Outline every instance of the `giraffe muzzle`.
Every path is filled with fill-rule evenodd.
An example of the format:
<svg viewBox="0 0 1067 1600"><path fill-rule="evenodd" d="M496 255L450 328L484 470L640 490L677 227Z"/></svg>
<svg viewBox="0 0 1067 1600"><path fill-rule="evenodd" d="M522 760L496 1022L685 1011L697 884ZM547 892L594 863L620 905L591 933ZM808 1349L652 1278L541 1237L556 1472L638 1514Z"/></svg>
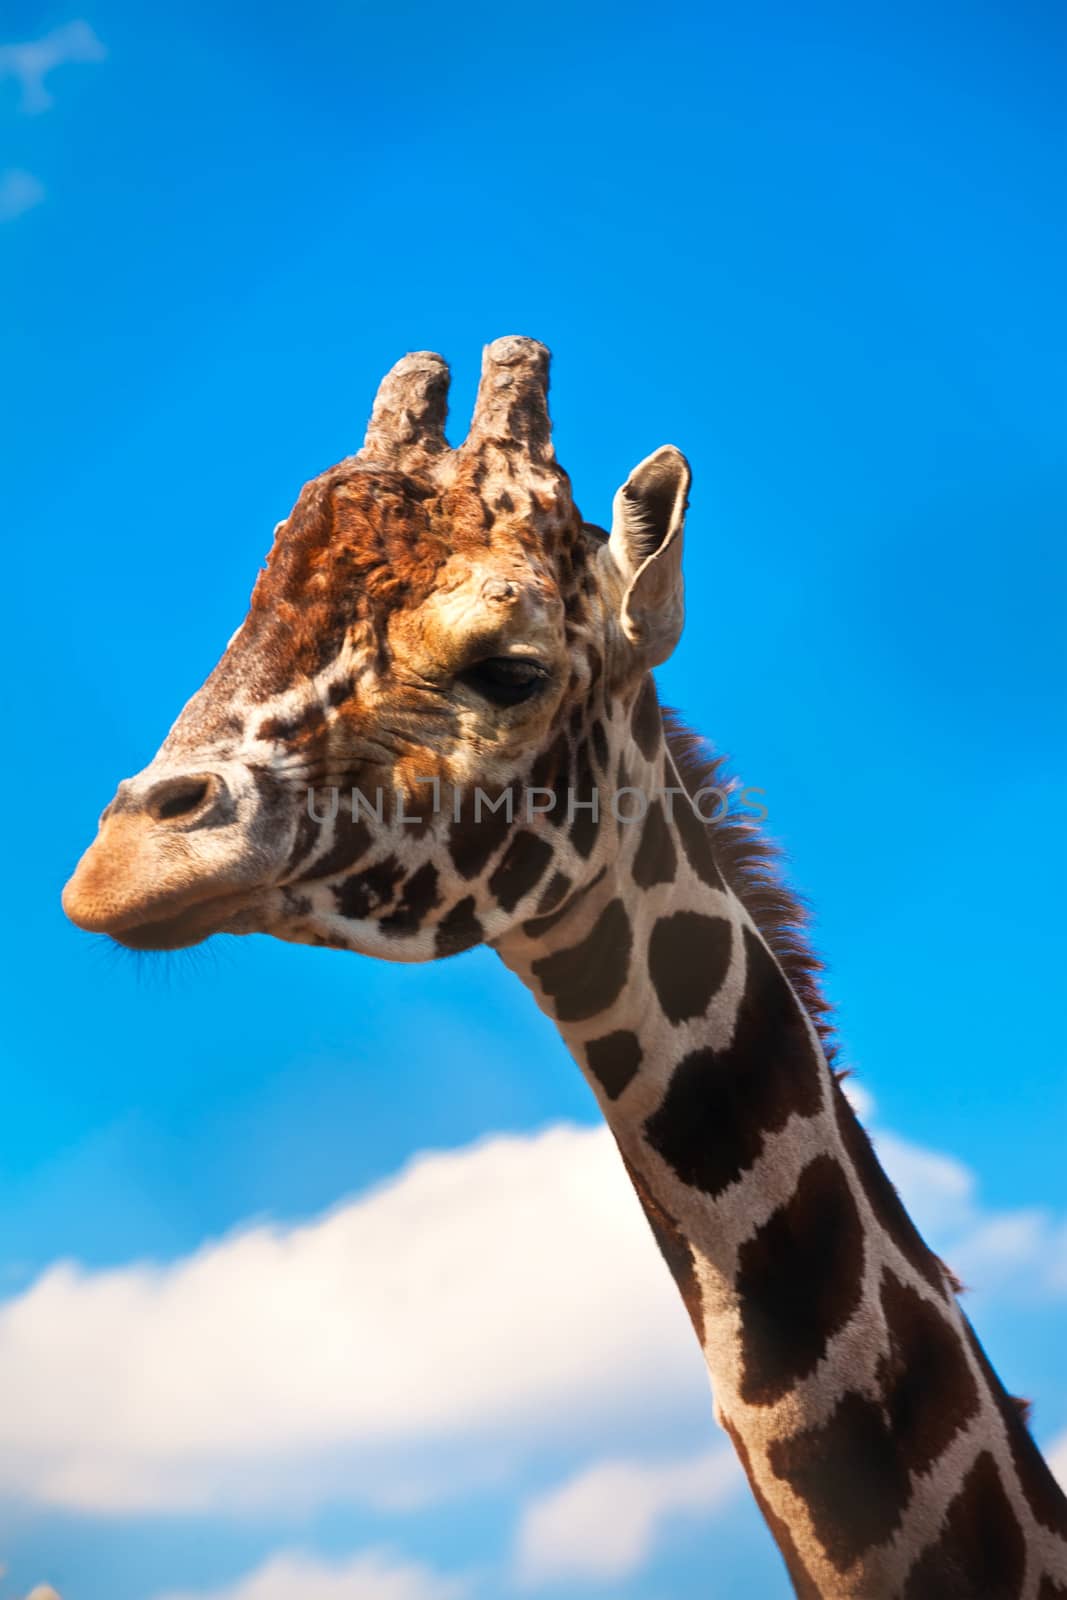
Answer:
<svg viewBox="0 0 1067 1600"><path fill-rule="evenodd" d="M123 782L101 818L98 835L78 864L62 895L65 914L82 930L107 934L123 945L140 950L165 950L190 946L220 931L251 932L250 905L272 882L278 865L274 829L264 824L277 809L264 801L263 788L245 768L233 773L210 768L153 774L151 767L137 777Z"/></svg>

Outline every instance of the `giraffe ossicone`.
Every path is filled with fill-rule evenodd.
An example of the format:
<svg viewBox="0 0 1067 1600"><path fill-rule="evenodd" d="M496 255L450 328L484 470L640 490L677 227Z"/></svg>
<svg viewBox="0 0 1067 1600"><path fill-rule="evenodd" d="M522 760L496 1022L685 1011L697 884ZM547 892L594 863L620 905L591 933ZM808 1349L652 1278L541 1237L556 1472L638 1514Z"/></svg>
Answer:
<svg viewBox="0 0 1067 1600"><path fill-rule="evenodd" d="M706 823L693 797L725 779L658 704L650 669L671 654L684 623L681 553L690 468L669 445L636 466L616 495L610 533L581 519L551 441L546 348L511 336L488 345L469 435L455 450L445 437L449 368L429 352L406 356L381 383L362 449L306 486L277 534L246 619L146 769L120 785L63 897L75 923L138 949L177 949L221 932L256 932L398 960L432 960L488 941L554 1019L597 1097L706 1355L718 1417L732 1440L799 1595L912 1600L1067 1600L1067 1503L957 1305L954 1280L918 1235L832 1073L826 1011L801 911L753 824L726 806ZM642 798L639 816L607 801L624 793Z"/></svg>

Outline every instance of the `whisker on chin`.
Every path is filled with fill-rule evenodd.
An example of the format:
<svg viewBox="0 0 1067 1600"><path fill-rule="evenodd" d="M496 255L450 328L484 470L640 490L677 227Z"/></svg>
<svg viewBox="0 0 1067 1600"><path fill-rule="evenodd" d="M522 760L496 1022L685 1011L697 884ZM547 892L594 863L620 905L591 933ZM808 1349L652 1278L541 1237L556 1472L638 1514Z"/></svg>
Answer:
<svg viewBox="0 0 1067 1600"><path fill-rule="evenodd" d="M96 944L110 964L133 968L139 986L147 988L170 988L184 976L210 969L219 970L224 961L233 959L232 947L224 954L216 935L193 946L166 950L133 949L109 935L100 935Z"/></svg>

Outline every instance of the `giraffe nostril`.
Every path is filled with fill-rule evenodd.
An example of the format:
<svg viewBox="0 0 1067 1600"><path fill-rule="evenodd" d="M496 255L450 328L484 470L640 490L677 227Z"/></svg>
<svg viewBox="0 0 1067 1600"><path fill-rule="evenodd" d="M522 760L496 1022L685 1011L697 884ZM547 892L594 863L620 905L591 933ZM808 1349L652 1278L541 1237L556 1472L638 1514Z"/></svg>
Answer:
<svg viewBox="0 0 1067 1600"><path fill-rule="evenodd" d="M158 786L148 797L145 803L145 810L157 821L170 821L187 818L201 812L216 792L217 780L210 775L198 775L188 778L172 779Z"/></svg>
<svg viewBox="0 0 1067 1600"><path fill-rule="evenodd" d="M203 781L189 786L158 803L156 807L156 815L161 820L166 820L187 814L198 808L207 795L208 785Z"/></svg>

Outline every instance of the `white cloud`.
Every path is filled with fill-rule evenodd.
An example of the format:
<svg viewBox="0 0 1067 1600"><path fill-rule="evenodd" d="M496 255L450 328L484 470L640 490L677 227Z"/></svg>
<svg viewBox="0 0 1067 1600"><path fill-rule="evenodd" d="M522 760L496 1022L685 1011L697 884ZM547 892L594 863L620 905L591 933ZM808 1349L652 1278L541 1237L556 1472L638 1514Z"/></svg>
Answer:
<svg viewBox="0 0 1067 1600"><path fill-rule="evenodd" d="M892 1133L875 1130L872 1137L880 1158L921 1230L933 1239L958 1230L972 1223L976 1216L975 1202L976 1180L973 1172L953 1156L909 1142Z"/></svg>
<svg viewBox="0 0 1067 1600"><path fill-rule="evenodd" d="M0 175L0 222L11 221L42 202L45 197L45 189L39 180L30 173L20 169L8 169Z"/></svg>
<svg viewBox="0 0 1067 1600"><path fill-rule="evenodd" d="M55 102L44 80L53 69L63 64L99 62L105 58L106 50L87 21L75 20L54 29L37 40L0 46L0 77L12 76L19 80L22 93L21 110L26 113L38 113L48 109Z"/></svg>
<svg viewBox="0 0 1067 1600"><path fill-rule="evenodd" d="M695 1457L656 1464L628 1461L607 1461L596 1464L526 1506L517 1536L516 1563L520 1582L530 1587L565 1578L602 1581L619 1580L637 1571L648 1559L665 1523L674 1516L708 1514L721 1506L745 1486L740 1467L731 1450L723 1447Z"/></svg>
<svg viewBox="0 0 1067 1600"><path fill-rule="evenodd" d="M549 1442L583 1442L603 1453L624 1452L704 1416L711 1436L711 1410L701 1357L606 1128L564 1126L526 1137L495 1137L463 1150L418 1157L395 1179L304 1224L251 1226L167 1265L141 1263L99 1272L62 1262L0 1305L0 1490L37 1502L101 1512L282 1507L294 1511L348 1498L396 1509L508 1477ZM1067 1223L1041 1210L993 1212L981 1206L973 1173L953 1158L883 1133L877 1140L889 1169L933 1245L976 1289L1050 1298L1067 1292Z"/></svg>
<svg viewBox="0 0 1067 1600"><path fill-rule="evenodd" d="M842 1090L859 1118L865 1123L873 1116L875 1108L874 1098L869 1089L852 1075L847 1075L841 1082Z"/></svg>
<svg viewBox="0 0 1067 1600"><path fill-rule="evenodd" d="M393 1181L303 1226L254 1226L170 1265L91 1272L61 1263L0 1307L0 1366L6 1403L0 1411L0 1488L49 1503L102 1511L284 1504L355 1494L396 1505L455 1477L458 1445L482 1459L553 1437L583 1437L618 1414L620 1393L634 1422L712 1412L700 1355L607 1130L561 1126L532 1137L498 1137L461 1151L419 1157Z"/></svg>
<svg viewBox="0 0 1067 1600"><path fill-rule="evenodd" d="M1067 1430L1045 1447L1044 1452L1050 1468L1062 1487L1067 1493Z"/></svg>
<svg viewBox="0 0 1067 1600"><path fill-rule="evenodd" d="M995 1292L1028 1301L1067 1298L1067 1219L1043 1207L996 1211L980 1204L976 1174L953 1156L910 1143L894 1134L875 1130L873 1139L880 1156L916 1223L932 1245L976 1296Z"/></svg>
<svg viewBox="0 0 1067 1600"><path fill-rule="evenodd" d="M424 1567L398 1560L387 1553L370 1551L333 1564L296 1550L276 1553L254 1571L230 1585L208 1591L169 1592L157 1600L458 1600L465 1590L461 1583L441 1578Z"/></svg>

